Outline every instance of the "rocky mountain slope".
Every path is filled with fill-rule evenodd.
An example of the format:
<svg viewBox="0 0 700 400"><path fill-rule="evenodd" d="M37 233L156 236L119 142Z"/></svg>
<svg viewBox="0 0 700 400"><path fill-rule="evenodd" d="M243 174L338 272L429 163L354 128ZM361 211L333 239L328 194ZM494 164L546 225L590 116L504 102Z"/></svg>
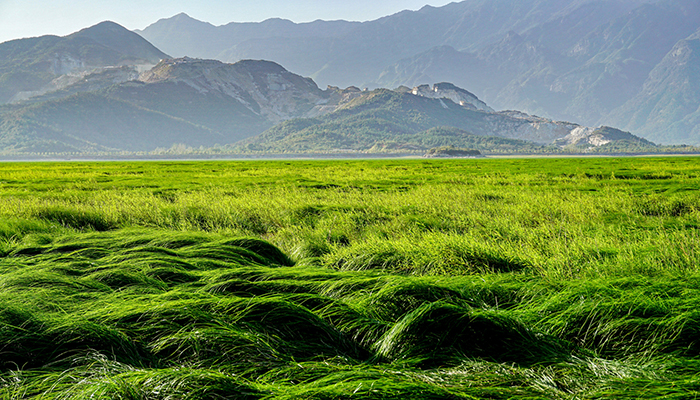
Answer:
<svg viewBox="0 0 700 400"><path fill-rule="evenodd" d="M679 41L657 66L651 72L638 93L623 105L615 110L608 116L608 120L613 124L638 133L653 140L665 143L679 141L697 144L700 140L700 31Z"/></svg>
<svg viewBox="0 0 700 400"><path fill-rule="evenodd" d="M273 62L246 60L231 64L226 64L218 61L183 58L164 61L140 76L139 81L149 84L185 84L200 93L212 93L233 98L242 104L252 112L261 116L273 124L303 114L324 98L324 94L311 79L291 73L281 66Z"/></svg>
<svg viewBox="0 0 700 400"><path fill-rule="evenodd" d="M0 142L4 150L25 151L151 151L157 148L183 144L193 147L232 143L257 134L283 120L306 114L328 97L310 80L291 73L275 63L249 60L233 64L225 64L218 61L183 58L163 60L151 69L126 81L121 80L122 75L114 71L86 74L87 80L78 80L59 89L20 103L0 107Z"/></svg>
<svg viewBox="0 0 700 400"><path fill-rule="evenodd" d="M127 102L94 93L81 93L66 98L24 107L14 107L0 110L0 149L4 152L38 153L47 152L146 151L162 147L169 147L177 143L187 143L191 146L210 146L215 143L225 142L225 138L218 132L189 122L177 117L139 107Z"/></svg>
<svg viewBox="0 0 700 400"><path fill-rule="evenodd" d="M587 3L542 25L520 33L510 32L499 41L472 52L438 47L399 62L382 72L377 81L379 85L417 84L424 79L445 79L470 89L498 108L513 108L550 117L575 121L590 125L606 124L619 125L648 138L666 143L700 143L700 136L685 133L695 128L682 124L689 112L683 108L672 111L673 116L662 123L627 124L640 112L639 104L655 100L648 98L650 81L658 81L658 68L663 68L664 61L674 53L674 46L700 28L700 3L693 0L670 0L640 4L629 12L605 23L595 22L586 29L580 28L577 35L569 28L577 17L596 15L615 2ZM664 80L659 90L667 91L683 85L684 79L677 75ZM700 105L700 98L690 102L696 110ZM697 81L700 77L697 73L689 79Z"/></svg>
<svg viewBox="0 0 700 400"><path fill-rule="evenodd" d="M184 54L197 48L200 55L230 62L247 58L260 58L275 61L324 85L397 88L402 85L413 87L434 82L451 82L472 92L496 109L516 109L554 119L574 121L586 125L614 124L634 119L634 105L643 101L652 72L671 54L675 45L693 35L700 27L700 3L696 0L470 0L439 7L426 7L418 11L408 11L365 23L328 23L294 24L288 21L272 20L257 24L231 24L220 27L208 26L183 15L160 21L139 33L170 51ZM692 113L674 113L675 119L662 125L653 123L624 125L628 129L666 143L700 143L700 138L694 132L697 125ZM670 89L683 82L661 81Z"/></svg>

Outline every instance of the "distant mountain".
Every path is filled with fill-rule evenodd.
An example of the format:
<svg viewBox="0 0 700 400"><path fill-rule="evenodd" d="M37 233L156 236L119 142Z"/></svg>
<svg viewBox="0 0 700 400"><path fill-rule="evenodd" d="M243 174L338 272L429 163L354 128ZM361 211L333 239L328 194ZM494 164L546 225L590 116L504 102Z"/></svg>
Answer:
<svg viewBox="0 0 700 400"><path fill-rule="evenodd" d="M700 30L687 38L679 41L657 66L652 70L639 93L622 106L612 112L608 119L611 123L639 133L644 136L663 143L681 142L700 145Z"/></svg>
<svg viewBox="0 0 700 400"><path fill-rule="evenodd" d="M665 143L699 143L695 135L698 119L694 114L700 107L700 100L684 97L682 109L663 113L668 117L650 118L643 124L636 123L642 114L636 107L656 101L645 97L650 85L661 85L653 93L676 91L669 78L659 80L659 71L667 69L667 57L678 43L691 37L700 27L700 2L693 0L470 0L439 7L425 7L418 11L405 11L373 21L354 23L340 21L299 24L277 19L260 23L232 24L216 27L182 15L159 21L139 33L168 52L215 58L230 62L248 58L272 60L323 85L396 88L402 86L414 87L431 82L451 82L472 92L496 109L514 109L559 120L567 120L591 126L624 124L625 129ZM698 81L700 77L688 75L688 79Z"/></svg>
<svg viewBox="0 0 700 400"><path fill-rule="evenodd" d="M238 149L270 152L359 150L364 151L388 151L421 150L442 146L473 147L494 152L547 152L546 146L570 147L582 152L619 140L635 141L634 135L626 134L613 137L608 133L566 122L558 122L513 111L496 112L472 93L449 83L367 91L355 87L320 90L312 80L293 74L276 63L249 60L228 64L213 60L182 58L163 60L151 69L123 83L122 75L131 71L129 67L99 70L61 88L26 101L0 107L0 149L5 152L54 152L149 151L181 144L188 147L208 147L239 142Z"/></svg>
<svg viewBox="0 0 700 400"><path fill-rule="evenodd" d="M385 68L401 60L429 50L437 46L447 45L460 50L474 51L499 40L509 31L523 32L536 27L578 5L591 3L595 0L471 0L446 5L438 8L427 6L418 11L404 11L378 20L360 23L318 21L306 24L295 24L289 21L273 19L257 23L238 24L234 23L217 27L194 20L182 14L159 21L138 33L170 54L214 58L229 62L250 58L261 58L277 62L305 76L310 76L321 85L336 85L344 87L352 85L372 86L379 75ZM607 21L629 10L639 0L609 0L621 5L607 8L597 14L599 23ZM436 81L449 81L436 76Z"/></svg>
<svg viewBox="0 0 700 400"><path fill-rule="evenodd" d="M13 91L10 104L0 105L0 152L150 151L174 146L205 147L242 143L244 149L274 151L311 151L419 149L448 146L476 145L501 151L509 148L546 150L562 148L591 152L611 144L627 143L622 147L647 148L655 145L613 128L594 128L534 116L517 111L496 112L473 92L446 81L431 85L399 86L396 90L329 87L321 91L313 80L293 73L273 61L247 60L231 63L186 57L171 59L137 35L113 23L106 22L65 37L48 37L1 43L0 47L7 57L3 65L8 91L23 80L11 78L18 71L38 80L32 90ZM476 1L468 7L461 3L438 9L427 7L417 13L407 12L372 23L317 22L301 26L282 20L268 20L269 35L288 33L288 40L313 42L313 38L331 27L369 38L389 26L395 39L404 42L433 42L435 33L420 38L420 30L407 32L405 21L437 23L440 19L452 20L455 12L466 12L476 25L484 23L477 18L494 17L494 6L505 7L511 14L527 6L539 12L555 12L554 2L529 0L519 6L500 1ZM496 43L469 54L445 45L423 54L447 54L446 59L462 59L480 91L494 86L488 76L540 76L546 79L559 73L567 58L512 31ZM258 24L232 25L229 29L261 35ZM369 55L392 51L387 43L364 47ZM290 42L272 37L254 40L277 40L282 48ZM521 22L530 27L537 19L529 17ZM197 25L184 15L176 19ZM343 56L353 58L357 47ZM693 36L684 43L691 47ZM343 68L352 69L350 61ZM478 85L482 77L487 84Z"/></svg>
<svg viewBox="0 0 700 400"><path fill-rule="evenodd" d="M33 96L57 89L61 85L51 81L69 74L85 73L98 68L122 66L154 65L168 56L138 35L112 22L105 22L64 37L50 36L16 40L0 43L0 104L29 98Z"/></svg>
<svg viewBox="0 0 700 400"><path fill-rule="evenodd" d="M182 13L170 18L161 20L142 30L134 31L175 57L192 57L210 59L217 59L227 62L234 62L246 59L261 59L272 60L290 69L308 76L317 71L326 63L335 39L340 38L348 34L360 24L356 22L338 21L320 21L298 24L278 18L269 19L260 23L231 23L217 27L194 19Z"/></svg>
<svg viewBox="0 0 700 400"><path fill-rule="evenodd" d="M202 93L225 95L237 100L251 111L275 122L301 114L313 107L323 97L323 93L312 80L292 73L276 63L265 61L245 60L229 65L218 61L183 58L181 59L165 60L151 70L141 74L140 81L150 85L166 84L184 84Z"/></svg>
<svg viewBox="0 0 700 400"><path fill-rule="evenodd" d="M628 133L616 131L612 133L611 128L599 129L588 128L565 122L557 122L512 111L500 112L478 109L471 103L432 95L446 88L445 94L463 91L451 85L440 84L427 91L425 87L412 89L361 91L355 88L344 90L335 89L328 102L315 108L317 117L293 119L284 122L259 135L241 142L240 148L244 150L276 152L341 151L390 151L423 150L443 146L467 147L496 152L547 152L543 145L550 145L554 148L567 147L579 151L584 151L620 140L625 140L641 147L654 148L654 144L640 139Z"/></svg>
<svg viewBox="0 0 700 400"><path fill-rule="evenodd" d="M589 125L605 124L618 125L623 121L631 120L634 113L643 115L637 107L642 103L655 100L645 98L651 81L658 81L658 68L663 68L664 59L678 41L683 40L700 28L700 3L695 0L667 0L638 4L628 2L600 1L576 5L540 25L520 33L510 32L501 39L472 52L460 51L450 47L437 47L387 67L378 77L379 85L420 84L422 79L447 80L468 88L497 108L512 108L553 118L570 120ZM672 114L678 119L668 118L658 124L622 124L625 128L651 139L667 143L700 143L685 132L694 131L697 119L676 109ZM674 91L676 86L666 79L662 90ZM692 81L700 81L700 76L689 70L685 74ZM686 103L689 108L700 108L700 98ZM620 14L631 6L631 11Z"/></svg>

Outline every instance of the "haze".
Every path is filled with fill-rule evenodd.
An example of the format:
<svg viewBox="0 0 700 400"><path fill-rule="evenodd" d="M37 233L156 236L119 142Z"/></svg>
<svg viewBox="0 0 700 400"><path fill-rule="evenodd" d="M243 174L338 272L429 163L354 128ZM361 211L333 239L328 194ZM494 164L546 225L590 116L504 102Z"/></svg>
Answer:
<svg viewBox="0 0 700 400"><path fill-rule="evenodd" d="M285 18L297 22L306 22L318 19L331 20L340 19L362 21L375 19L407 9L419 9L426 4L425 0L384 0L380 2L369 0L358 0L351 2L340 0L260 0L255 2L239 0L232 1L220 0L205 1L177 0L155 0L147 2L132 0L113 1L103 0L0 0L0 42L20 38L53 34L63 36L105 20L111 20L131 29L141 29L160 19L184 12L197 19L219 25L231 22L253 22L275 17ZM451 2L446 0L436 0L426 3L434 6L441 6Z"/></svg>

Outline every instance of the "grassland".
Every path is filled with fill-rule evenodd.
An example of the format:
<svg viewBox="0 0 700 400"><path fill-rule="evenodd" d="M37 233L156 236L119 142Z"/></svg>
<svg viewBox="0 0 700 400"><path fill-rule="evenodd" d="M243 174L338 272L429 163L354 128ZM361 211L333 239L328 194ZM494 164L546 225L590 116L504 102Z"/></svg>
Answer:
<svg viewBox="0 0 700 400"><path fill-rule="evenodd" d="M267 399L276 398L340 399L349 398L414 399L580 399L696 398L700 393L700 166L698 158L615 158L230 162L0 163L0 399Z"/></svg>

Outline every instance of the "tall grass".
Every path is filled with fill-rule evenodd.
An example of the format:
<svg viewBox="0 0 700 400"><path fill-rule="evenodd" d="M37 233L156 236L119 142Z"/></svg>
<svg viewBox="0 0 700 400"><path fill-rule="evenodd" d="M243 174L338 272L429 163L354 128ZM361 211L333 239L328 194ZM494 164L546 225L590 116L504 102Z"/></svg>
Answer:
<svg viewBox="0 0 700 400"><path fill-rule="evenodd" d="M251 399L282 398L592 398L691 397L700 393L695 378L700 368L700 291L700 191L696 159L651 159L516 160L188 163L2 164L0 172L0 398Z"/></svg>

